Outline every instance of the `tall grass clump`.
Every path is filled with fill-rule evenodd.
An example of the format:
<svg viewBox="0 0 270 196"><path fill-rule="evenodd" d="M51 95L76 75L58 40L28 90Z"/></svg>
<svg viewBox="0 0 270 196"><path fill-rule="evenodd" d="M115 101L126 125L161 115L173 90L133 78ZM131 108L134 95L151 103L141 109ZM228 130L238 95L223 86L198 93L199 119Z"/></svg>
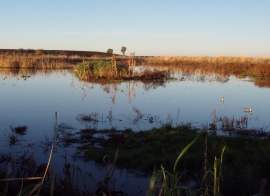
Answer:
<svg viewBox="0 0 270 196"><path fill-rule="evenodd" d="M198 136L192 141L181 151L174 164L173 169L171 172L167 170L161 165L161 170L154 172L150 180L150 184L148 192L148 196L157 195L176 195L174 196L183 195L211 195L216 196L221 195L220 188L222 181L222 175L223 167L222 169L223 155L226 147L223 147L221 154L221 158L219 159L215 158L214 163L213 171L211 170L207 170L204 175L201 183L201 187L198 188L190 187L184 184L181 184L181 179L184 172L177 171L177 166L179 162L182 157L188 150L197 140L199 136Z"/></svg>
<svg viewBox="0 0 270 196"><path fill-rule="evenodd" d="M177 158L174 164L173 170L172 172L166 171L164 167L161 164L161 170L155 171L150 180L150 184L149 188L148 193L149 196L156 195L161 195L159 196L166 195L181 195L181 191L185 189L186 194L188 194L188 192L193 195L192 191L189 190L189 188L180 184L181 175L180 173L176 171L176 168L178 163L181 158L192 145L194 144L198 137L196 137L193 141L188 144L181 152Z"/></svg>
<svg viewBox="0 0 270 196"><path fill-rule="evenodd" d="M201 186L201 190L205 190L203 192L208 195L212 192L213 195L215 196L222 195L220 191L221 191L220 187L221 187L223 176L222 172L223 170L222 166L223 160L223 155L226 148L226 147L227 146L223 147L221 154L220 159L218 159L215 157L213 170L207 170L204 175L202 181Z"/></svg>
<svg viewBox="0 0 270 196"><path fill-rule="evenodd" d="M103 60L93 60L80 63L74 68L74 71L79 78L78 79L91 81L96 80L103 80L101 79L108 80L145 80L149 81L153 80L162 82L171 77L168 71L152 69L143 69L139 71L135 71L136 61L132 55L128 59L127 64L123 64L117 63L115 56L113 54L111 61Z"/></svg>
<svg viewBox="0 0 270 196"><path fill-rule="evenodd" d="M75 72L78 77L83 80L102 79L117 79L121 76L125 76L128 72L126 66L120 65L115 63L117 62L114 61L94 60L95 61L90 61L79 63L74 69Z"/></svg>

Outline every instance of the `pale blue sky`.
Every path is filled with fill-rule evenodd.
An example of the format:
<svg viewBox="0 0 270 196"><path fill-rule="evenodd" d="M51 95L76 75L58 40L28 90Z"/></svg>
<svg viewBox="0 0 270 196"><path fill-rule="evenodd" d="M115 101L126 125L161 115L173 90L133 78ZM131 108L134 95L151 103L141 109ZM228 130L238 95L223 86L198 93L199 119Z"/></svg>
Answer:
<svg viewBox="0 0 270 196"><path fill-rule="evenodd" d="M232 56L255 56L270 57L270 0L247 0L243 1L237 0L134 0L127 1L119 0L53 0L0 0L0 49L16 49L20 48L29 49L70 50L97 51L106 52L108 48L112 48L115 53L121 53L121 46L127 46L127 53L134 52L138 55L151 55L200 56L204 55L209 56L227 55Z"/></svg>

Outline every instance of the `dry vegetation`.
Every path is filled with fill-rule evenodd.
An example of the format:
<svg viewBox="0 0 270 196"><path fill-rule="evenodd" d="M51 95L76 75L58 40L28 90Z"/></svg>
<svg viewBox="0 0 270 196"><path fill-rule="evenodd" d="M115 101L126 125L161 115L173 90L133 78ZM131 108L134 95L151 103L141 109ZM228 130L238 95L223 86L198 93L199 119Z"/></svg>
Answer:
<svg viewBox="0 0 270 196"><path fill-rule="evenodd" d="M71 68L75 65L81 62L93 60L98 60L111 61L112 57L112 54L100 52L90 51L78 51L56 50L47 50L39 49L35 50L31 49L20 49L16 50L12 49L0 49L0 68L16 68L39 69L62 69ZM116 55L116 61L121 64L128 64L128 60L127 62L128 56ZM136 61L143 61L140 59Z"/></svg>
<svg viewBox="0 0 270 196"><path fill-rule="evenodd" d="M245 77L247 76L261 78L266 78L270 77L270 58L254 57L231 57L227 56L209 57L205 56L197 57L179 56L149 57L144 57L134 56L135 64L138 65L148 65L170 70L174 69L186 73L197 73L206 74L213 73L225 76L229 75L233 75ZM79 63L93 60L112 61L112 57L115 56L115 60L117 64L128 65L129 67L128 71L132 70L130 69L133 63L129 56L115 55L108 53L89 51L76 51L54 50L45 50L39 49L35 50L29 49L18 49L16 50L0 49L0 67L5 68L19 68L42 69L48 69L71 68ZM130 72L127 74L130 75Z"/></svg>
<svg viewBox="0 0 270 196"><path fill-rule="evenodd" d="M150 57L144 59L144 64L147 65L159 67L159 66L164 67L168 67L168 69L177 69L180 71L188 73L200 73L205 74L214 73L222 75L233 75L247 77L245 76L256 77L270 77L270 58L252 57L230 57L226 56L212 57L208 57L204 56L200 57L189 57L185 56L181 57L167 56L165 57Z"/></svg>
<svg viewBox="0 0 270 196"><path fill-rule="evenodd" d="M23 51L17 50L19 51L15 51L5 52L1 51L0 56L0 67L5 68L18 68L39 69L51 69L64 68L68 68L73 64L81 60L82 59L78 56L74 56L68 57L62 53L56 54L58 55L53 55L45 53L43 50L26 50L28 51L21 50Z"/></svg>

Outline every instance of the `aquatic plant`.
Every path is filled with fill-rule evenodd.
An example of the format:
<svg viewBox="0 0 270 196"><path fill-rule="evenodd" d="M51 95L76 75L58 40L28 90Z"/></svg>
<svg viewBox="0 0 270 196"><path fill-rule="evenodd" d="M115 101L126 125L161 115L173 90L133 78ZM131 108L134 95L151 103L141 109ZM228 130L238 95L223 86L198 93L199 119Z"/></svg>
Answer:
<svg viewBox="0 0 270 196"><path fill-rule="evenodd" d="M83 80L87 80L106 79L119 79L120 76L126 76L127 72L127 67L122 65L116 64L116 62L114 58L112 58L112 61L97 60L79 63L74 69L74 71L79 78Z"/></svg>
<svg viewBox="0 0 270 196"><path fill-rule="evenodd" d="M220 191L220 187L222 182L223 177L222 173L223 169L222 167L223 159L223 155L226 148L226 146L224 146L221 153L220 159L217 159L215 156L213 171L209 170L206 171L203 177L201 185L201 189L200 191L204 190L204 194L209 194L210 191L212 191L214 196L222 195ZM209 183L209 175L212 175L213 184L212 186L210 181ZM211 187L213 187L213 190L211 190Z"/></svg>
<svg viewBox="0 0 270 196"><path fill-rule="evenodd" d="M182 176L178 174L176 170L177 165L181 158L192 145L194 144L198 137L196 137L193 141L188 144L181 152L174 163L173 172L169 172L165 170L165 169L161 164L161 170L155 171L150 180L150 182L149 189L147 194L150 196L154 195L180 195L181 193L181 189L184 189L187 194L189 188L185 186L181 186L179 182L181 177ZM189 191L189 193L191 193L192 194L193 193Z"/></svg>
<svg viewBox="0 0 270 196"><path fill-rule="evenodd" d="M138 72L135 72L136 61L134 56L130 55L125 63L117 63L115 55L113 55L111 61L99 60L95 60L84 62L77 64L74 70L79 79L89 81L103 81L101 80L109 81L132 80L153 81L158 82L163 82L170 78L170 75L168 71L152 69L152 70L146 68Z"/></svg>

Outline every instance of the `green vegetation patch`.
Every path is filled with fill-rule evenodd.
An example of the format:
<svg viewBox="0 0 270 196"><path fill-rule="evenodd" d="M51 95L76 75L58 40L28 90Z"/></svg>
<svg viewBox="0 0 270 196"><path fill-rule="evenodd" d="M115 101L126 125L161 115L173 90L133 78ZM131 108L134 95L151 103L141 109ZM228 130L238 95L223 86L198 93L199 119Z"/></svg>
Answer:
<svg viewBox="0 0 270 196"><path fill-rule="evenodd" d="M158 168L162 164L170 165L174 163L174 158L178 156L178 154L188 143L192 139L197 135L197 129L188 130L184 126L179 128L167 131L163 128L159 129L155 128L149 131L142 131L138 132L126 131L121 132L115 131L107 134L108 138L107 140L103 140L100 144L102 147L98 147L96 148L92 147L85 152L85 159L94 159L101 162L103 158L106 154L112 158L117 148L119 152L117 160L117 166L121 166L123 167L142 170L151 173L155 164Z"/></svg>
<svg viewBox="0 0 270 196"><path fill-rule="evenodd" d="M223 179L221 191L225 195L229 195L231 190L235 190L238 195L237 189L248 193L256 193L260 188L260 183L263 178L270 178L270 142L269 138L259 138L243 136L234 137L220 136L199 131L196 129L185 126L165 130L165 127L157 128L147 131L136 132L130 131L113 132L107 133L108 139L104 139L100 144L101 147L91 147L84 151L84 158L87 160L95 160L102 163L104 155L108 155L112 160L116 151L119 148L119 152L115 166L141 171L147 174L151 174L155 167L158 171L162 165L167 171L172 171L175 161L182 150L195 138L199 135L197 140L188 150L183 156L179 162L176 169L178 171L185 171L194 174L201 179L204 173L205 153L207 156L207 168L213 171L213 165L215 158L219 159L223 147L226 146L226 150L223 156Z"/></svg>
<svg viewBox="0 0 270 196"><path fill-rule="evenodd" d="M112 63L112 61L98 60L95 60L91 61L84 62L77 64L74 70L79 79L86 80L105 79L118 79L128 74L128 68L127 66L116 63Z"/></svg>

